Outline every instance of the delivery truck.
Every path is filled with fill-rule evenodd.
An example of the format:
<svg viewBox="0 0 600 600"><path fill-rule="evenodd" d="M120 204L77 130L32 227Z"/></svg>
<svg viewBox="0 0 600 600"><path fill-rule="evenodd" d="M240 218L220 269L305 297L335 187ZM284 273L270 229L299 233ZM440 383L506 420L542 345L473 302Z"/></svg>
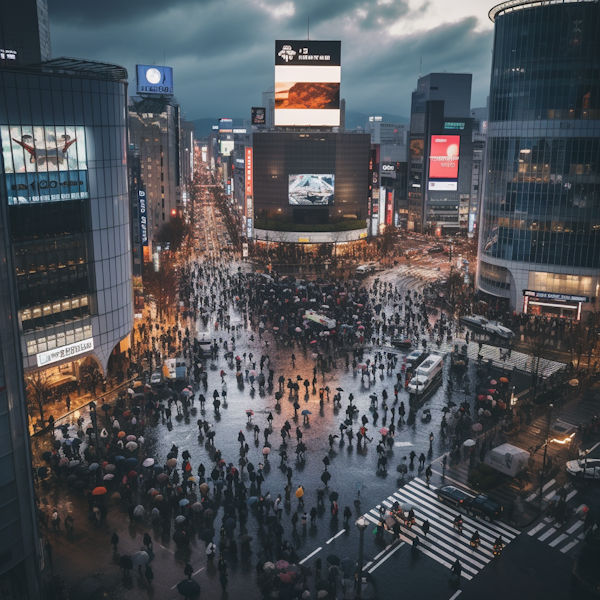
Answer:
<svg viewBox="0 0 600 600"><path fill-rule="evenodd" d="M484 461L486 464L502 473L513 477L518 473L526 469L528 465L528 461L530 457L529 452L510 444L505 443L487 452Z"/></svg>

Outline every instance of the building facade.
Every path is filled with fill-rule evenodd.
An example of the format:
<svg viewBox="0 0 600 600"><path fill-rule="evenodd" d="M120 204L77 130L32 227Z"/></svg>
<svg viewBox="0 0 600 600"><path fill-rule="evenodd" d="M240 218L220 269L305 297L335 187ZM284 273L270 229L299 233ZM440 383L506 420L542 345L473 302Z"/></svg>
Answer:
<svg viewBox="0 0 600 600"><path fill-rule="evenodd" d="M20 349L26 378L35 372L42 372L50 388L60 389L84 382L89 378L106 377L111 356L120 359L129 346L129 335L132 329L131 247L127 183L126 130L127 71L114 65L71 59L56 59L38 67L18 67L0 70L0 135L2 142L2 175L0 199L7 207L7 217L1 224L11 248L15 278Z"/></svg>
<svg viewBox="0 0 600 600"><path fill-rule="evenodd" d="M471 172L473 154L472 129L472 119L470 115L470 103L472 74L432 73L419 79L416 90L412 93L409 156L408 207L407 228L412 231L434 234L454 233L468 229L468 209L470 200ZM456 156L443 156L449 148Z"/></svg>
<svg viewBox="0 0 600 600"><path fill-rule="evenodd" d="M600 45L598 41L600 14L598 1L569 1L553 4L531 0L501 4L490 11L490 17L495 23L495 31L489 106L488 139L488 171L480 235L478 279L479 290L503 300L515 311L576 319L598 305L600 258Z"/></svg>

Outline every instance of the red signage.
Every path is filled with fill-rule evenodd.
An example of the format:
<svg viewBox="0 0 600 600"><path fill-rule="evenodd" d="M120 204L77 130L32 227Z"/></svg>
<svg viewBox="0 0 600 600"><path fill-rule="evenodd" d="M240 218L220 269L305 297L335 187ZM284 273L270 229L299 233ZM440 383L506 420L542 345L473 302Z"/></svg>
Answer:
<svg viewBox="0 0 600 600"><path fill-rule="evenodd" d="M245 158L246 162L245 169L245 192L246 198L253 195L253 149L250 147L246 147L245 152Z"/></svg>
<svg viewBox="0 0 600 600"><path fill-rule="evenodd" d="M393 214L394 198L394 194L393 190L387 190L387 198L386 221L386 225L391 226L393 223Z"/></svg>
<svg viewBox="0 0 600 600"><path fill-rule="evenodd" d="M460 136L452 135L448 136L442 135L432 135L431 139L429 163L429 179L457 179L458 175Z"/></svg>

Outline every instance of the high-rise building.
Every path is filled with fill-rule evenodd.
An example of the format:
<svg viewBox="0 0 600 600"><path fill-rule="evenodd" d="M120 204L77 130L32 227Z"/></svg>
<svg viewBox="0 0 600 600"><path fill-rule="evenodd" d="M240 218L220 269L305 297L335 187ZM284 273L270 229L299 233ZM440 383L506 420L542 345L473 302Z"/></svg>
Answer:
<svg viewBox="0 0 600 600"><path fill-rule="evenodd" d="M473 146L473 157L471 179L471 188L468 212L468 234L472 239L479 228L479 217L481 213L482 200L485 187L486 159L487 128L488 118L488 107L471 108L471 116L473 119L472 138Z"/></svg>
<svg viewBox="0 0 600 600"><path fill-rule="evenodd" d="M365 133L371 134L371 144L399 145L406 146L407 142L409 128L408 124L393 123L385 122L382 116L370 116L365 126Z"/></svg>
<svg viewBox="0 0 600 600"><path fill-rule="evenodd" d="M409 230L438 234L467 230L471 180L472 146L472 119L470 115L470 103L472 74L432 73L419 79L416 90L412 93L409 156L408 213L407 225Z"/></svg>
<svg viewBox="0 0 600 600"><path fill-rule="evenodd" d="M600 255L600 47L598 40L600 13L598 1L568 1L553 3L531 0L517 2L513 1L498 5L489 12L495 28L489 104L487 178L479 243L478 288L495 299L503 299L509 308L520 312L578 319L583 312L598 307Z"/></svg>
<svg viewBox="0 0 600 600"><path fill-rule="evenodd" d="M274 88L262 93L262 105L265 109L265 129L272 129L274 125L275 95Z"/></svg>
<svg viewBox="0 0 600 600"><path fill-rule="evenodd" d="M20 65L35 64L51 59L51 46L47 0L21 0L17 2L0 2L0 65Z"/></svg>

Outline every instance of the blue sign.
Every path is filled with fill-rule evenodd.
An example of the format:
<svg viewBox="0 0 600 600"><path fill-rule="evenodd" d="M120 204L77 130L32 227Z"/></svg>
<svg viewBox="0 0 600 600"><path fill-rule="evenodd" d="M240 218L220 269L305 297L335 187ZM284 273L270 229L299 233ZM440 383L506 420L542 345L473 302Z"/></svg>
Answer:
<svg viewBox="0 0 600 600"><path fill-rule="evenodd" d="M172 67L142 65L136 65L137 83L137 94L144 94L173 95L173 71Z"/></svg>
<svg viewBox="0 0 600 600"><path fill-rule="evenodd" d="M43 173L9 173L5 174L9 205L27 204L89 198L88 175L87 171L50 171Z"/></svg>
<svg viewBox="0 0 600 600"><path fill-rule="evenodd" d="M247 217L247 227L246 236L248 239L252 239L253 235L253 220L251 217Z"/></svg>
<svg viewBox="0 0 600 600"><path fill-rule="evenodd" d="M148 233L147 210L147 203L146 192L140 189L138 192L139 214L140 222L140 229L142 246L148 246Z"/></svg>

